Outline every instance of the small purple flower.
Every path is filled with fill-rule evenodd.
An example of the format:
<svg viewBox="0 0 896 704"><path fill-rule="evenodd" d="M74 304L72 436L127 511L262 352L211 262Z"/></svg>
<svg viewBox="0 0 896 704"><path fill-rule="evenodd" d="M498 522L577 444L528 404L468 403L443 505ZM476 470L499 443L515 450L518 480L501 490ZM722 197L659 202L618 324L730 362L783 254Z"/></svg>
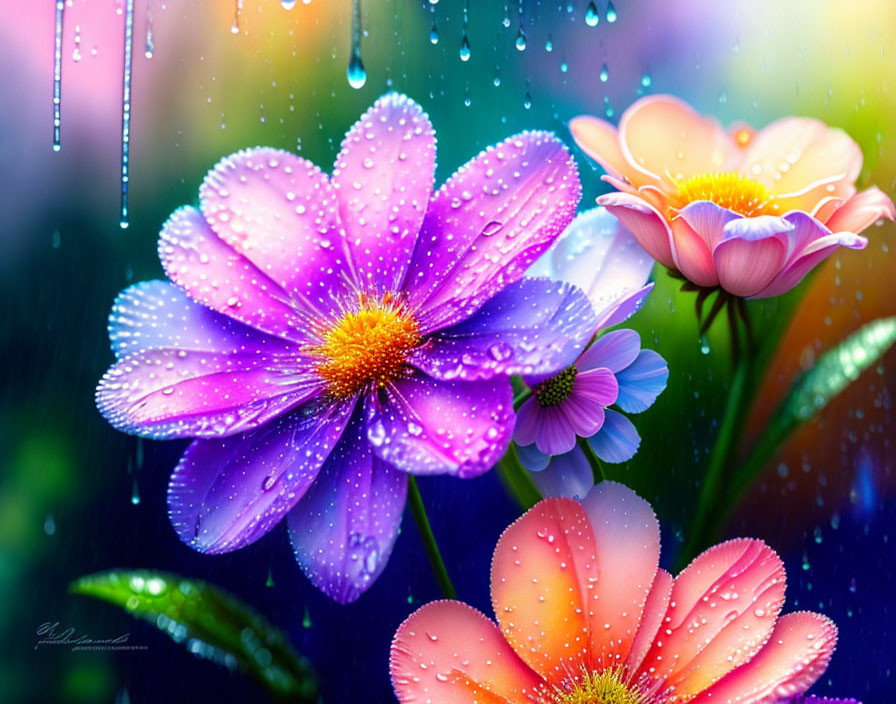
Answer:
<svg viewBox="0 0 896 704"><path fill-rule="evenodd" d="M159 251L169 281L143 282L120 293L110 318L110 338L118 360L98 384L97 404L104 417L119 430L157 439L195 437L171 477L168 494L170 520L181 539L199 552L220 553L243 547L264 535L286 514L297 561L314 584L338 602L352 602L371 585L385 565L396 537L406 497L407 473L475 477L491 468L508 447L514 421L510 374L549 375L569 365L594 328L589 300L575 286L522 276L572 219L580 194L578 173L565 147L549 132L522 133L482 152L433 193L435 137L427 115L409 98L391 93L379 99L346 135L332 178L294 154L260 147L224 158L201 184L199 208L183 207L162 228Z"/></svg>
<svg viewBox="0 0 896 704"><path fill-rule="evenodd" d="M667 384L668 368L662 357L652 350L641 350L639 334L625 328L603 334L584 350L571 366L550 377L529 376L533 394L519 410L514 436L522 464L534 474L533 479L546 496L583 496L593 484L590 467L581 449L576 445L578 437L586 438L597 456L609 463L627 462L636 452L641 439L630 421L610 405L628 413L639 413L650 407ZM596 330L619 324L639 309L653 285L646 282L653 264L628 230L602 207L580 215L546 255L533 268L556 280L574 283L587 292L596 312Z"/></svg>

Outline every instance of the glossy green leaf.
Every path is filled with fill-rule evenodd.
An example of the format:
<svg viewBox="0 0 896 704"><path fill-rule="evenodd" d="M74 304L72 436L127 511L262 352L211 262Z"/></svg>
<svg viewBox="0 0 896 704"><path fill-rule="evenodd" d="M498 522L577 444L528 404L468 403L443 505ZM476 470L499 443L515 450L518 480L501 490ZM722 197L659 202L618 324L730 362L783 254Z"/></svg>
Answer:
<svg viewBox="0 0 896 704"><path fill-rule="evenodd" d="M753 479L781 444L790 434L817 414L834 398L856 380L863 371L878 361L896 341L896 316L876 320L867 324L821 356L813 367L801 374L795 381L787 395L777 408L749 456L735 474L729 488L730 501L736 501L738 495Z"/></svg>
<svg viewBox="0 0 896 704"><path fill-rule="evenodd" d="M112 570L82 577L70 586L72 592L94 597L122 607L134 616L147 620L196 655L247 673L281 699L297 702L316 702L318 698L316 677L307 661L293 649L285 634L252 609L232 596L205 582L186 578L173 574L148 570Z"/></svg>

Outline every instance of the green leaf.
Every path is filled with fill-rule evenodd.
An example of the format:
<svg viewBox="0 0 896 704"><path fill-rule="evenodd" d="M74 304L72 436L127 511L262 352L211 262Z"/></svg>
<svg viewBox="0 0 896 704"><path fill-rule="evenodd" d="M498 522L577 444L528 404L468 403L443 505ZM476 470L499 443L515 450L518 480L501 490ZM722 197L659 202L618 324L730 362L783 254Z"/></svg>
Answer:
<svg viewBox="0 0 896 704"><path fill-rule="evenodd" d="M307 661L293 649L285 634L256 612L232 596L203 581L189 579L173 574L148 570L112 570L82 577L69 586L73 593L87 595L118 605L133 615L149 621L194 654L247 673L272 692L276 697L296 702L318 702L316 676Z"/></svg>
<svg viewBox="0 0 896 704"><path fill-rule="evenodd" d="M879 360L896 341L896 316L872 321L823 354L812 368L802 373L795 381L787 395L777 408L749 456L736 473L730 485L729 496L736 500L737 496L751 481L784 440L799 427L817 414L835 397L857 379L862 372Z"/></svg>

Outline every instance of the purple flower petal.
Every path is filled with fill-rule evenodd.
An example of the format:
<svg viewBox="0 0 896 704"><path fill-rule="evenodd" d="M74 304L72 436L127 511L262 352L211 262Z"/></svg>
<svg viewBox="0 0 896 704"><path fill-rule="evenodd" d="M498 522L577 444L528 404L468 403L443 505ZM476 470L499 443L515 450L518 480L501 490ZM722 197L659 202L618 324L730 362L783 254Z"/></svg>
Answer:
<svg viewBox="0 0 896 704"><path fill-rule="evenodd" d="M534 445L540 421L541 407L534 398L529 397L517 411L516 419L513 436L513 440L521 447Z"/></svg>
<svg viewBox="0 0 896 704"><path fill-rule="evenodd" d="M575 499L580 499L586 496L593 485L593 475L587 460L580 448L576 446L570 452L551 458L548 467L543 471L531 474L532 479L536 486L544 497L565 497Z"/></svg>
<svg viewBox="0 0 896 704"><path fill-rule="evenodd" d="M271 334L294 340L307 340L305 314L288 293L244 256L235 250L217 236L198 210L187 206L176 210L164 225L160 234L159 255L167 276L197 302L242 323Z"/></svg>
<svg viewBox="0 0 896 704"><path fill-rule="evenodd" d="M332 180L339 204L340 219L346 231L351 255L360 281L365 290L395 290L399 287L409 262L432 191L435 166L435 136L428 118L417 103L402 95L391 93L379 98L347 133L337 158Z"/></svg>
<svg viewBox="0 0 896 704"><path fill-rule="evenodd" d="M529 270L529 276L546 276L555 280L568 282L582 289L591 301L597 316L595 327L607 327L621 322L637 311L652 286L646 283L655 262L641 247L628 229L603 207L598 207L579 215L554 244Z"/></svg>
<svg viewBox="0 0 896 704"><path fill-rule="evenodd" d="M611 405L617 400L619 389L616 377L611 370L603 367L581 371L577 375L573 385L572 392L565 403L570 399L579 399L598 407L606 407Z"/></svg>
<svg viewBox="0 0 896 704"><path fill-rule="evenodd" d="M641 350L635 361L630 365L616 374L616 379L619 385L619 393L615 404L622 410L631 413L639 413L644 411L652 405L660 393L666 388L669 372L666 362L659 354L651 350Z"/></svg>
<svg viewBox="0 0 896 704"><path fill-rule="evenodd" d="M306 575L315 586L336 601L343 604L353 602L372 585L387 563L397 536L406 499L407 475L392 468L373 453L365 436L362 416L357 415L339 443L331 454L311 488L288 515L289 533L297 561Z"/></svg>
<svg viewBox="0 0 896 704"><path fill-rule="evenodd" d="M794 224L782 216L762 215L753 217L738 217L724 224L722 240L740 239L750 242L755 242L770 238L780 239L795 228Z"/></svg>
<svg viewBox="0 0 896 704"><path fill-rule="evenodd" d="M269 148L257 148L239 152L223 159L209 172L200 188L201 210L214 232L237 252L247 258L285 291L311 309L327 313L335 309L334 292L346 286L346 275L350 273L345 237L339 222L337 199L327 176L314 164L291 153Z"/></svg>
<svg viewBox="0 0 896 704"><path fill-rule="evenodd" d="M603 426L599 432L588 439L589 444L601 460L610 463L621 463L629 460L635 455L640 444L640 437L631 422L623 415L611 410L607 409Z"/></svg>
<svg viewBox="0 0 896 704"><path fill-rule="evenodd" d="M530 472L541 472L550 464L551 457L539 451L534 443L527 445L516 445L515 449L518 458L522 466Z"/></svg>
<svg viewBox="0 0 896 704"><path fill-rule="evenodd" d="M634 331L626 329L612 331L601 336L582 355L576 365L580 372L598 368L606 368L615 373L620 371L630 365L636 358L640 350L640 336Z"/></svg>
<svg viewBox="0 0 896 704"><path fill-rule="evenodd" d="M711 253L718 244L724 239L726 226L733 221L745 219L744 217L710 201L697 201L689 204L680 210L680 216L703 241Z"/></svg>
<svg viewBox="0 0 896 704"><path fill-rule="evenodd" d="M577 436L586 438L598 432L604 421L604 406L585 394L577 394L574 390L561 405L571 428ZM613 385L615 388L615 380L610 372L606 370L595 370L591 373L603 372L613 380Z"/></svg>
<svg viewBox="0 0 896 704"><path fill-rule="evenodd" d="M169 517L182 542L201 552L214 554L238 549L256 540L267 532L291 509L307 490L342 433L354 404L333 405L318 416L307 416L300 410L277 419L256 430L222 439L196 440L190 445L171 477L168 490Z"/></svg>
<svg viewBox="0 0 896 704"><path fill-rule="evenodd" d="M550 375L572 364L594 329L594 317L588 300L580 290L570 285L539 279L524 279L507 287L490 300L474 315L456 326L440 331L430 338L427 346L419 350L412 363L434 377L447 380L458 379L470 380L487 379L497 375Z"/></svg>
<svg viewBox="0 0 896 704"><path fill-rule="evenodd" d="M545 408L537 407L537 423L535 427L535 443L538 450L549 455L559 455L570 451L575 446L576 440L575 428L571 422L563 405Z"/></svg>
<svg viewBox="0 0 896 704"><path fill-rule="evenodd" d="M395 381L375 398L369 398L367 435L375 454L399 469L414 474L451 474L465 478L477 476L489 470L501 458L509 443L514 421L512 390L508 380L500 378L475 383L439 381L416 371L412 376Z"/></svg>
<svg viewBox="0 0 896 704"><path fill-rule="evenodd" d="M97 407L107 421L121 431L157 439L192 437L222 437L254 429L319 393L322 386L310 362L298 353L280 354L254 350L238 353L222 353L168 349L155 349L131 354L115 363L101 379L96 392Z"/></svg>
<svg viewBox="0 0 896 704"><path fill-rule="evenodd" d="M196 351L221 352L267 351L282 352L298 349L281 338L269 336L195 302L176 286L166 281L155 280L137 283L122 291L115 300L109 319L109 334L113 352L120 359L134 352L162 348L172 348Z"/></svg>
<svg viewBox="0 0 896 704"><path fill-rule="evenodd" d="M455 324L468 317L497 292L521 278L526 270L572 220L581 191L576 165L564 145L551 133L527 132L510 138L486 150L459 170L437 192L430 203L403 287L412 302L420 308L423 332L427 333Z"/></svg>

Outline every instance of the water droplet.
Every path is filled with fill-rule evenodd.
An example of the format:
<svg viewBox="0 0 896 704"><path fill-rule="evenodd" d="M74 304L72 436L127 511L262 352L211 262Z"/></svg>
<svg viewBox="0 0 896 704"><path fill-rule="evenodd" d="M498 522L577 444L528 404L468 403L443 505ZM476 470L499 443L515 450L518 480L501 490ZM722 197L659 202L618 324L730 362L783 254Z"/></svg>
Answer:
<svg viewBox="0 0 896 704"><path fill-rule="evenodd" d="M524 51L527 46L527 42L525 33L522 27L520 27L515 41L515 45L518 51Z"/></svg>
<svg viewBox="0 0 896 704"><path fill-rule="evenodd" d="M618 18L617 12L612 0L610 0L607 7L606 14L606 18L608 23L614 23Z"/></svg>
<svg viewBox="0 0 896 704"><path fill-rule="evenodd" d="M281 6L286 10L290 10L294 8L297 3L297 0L281 0Z"/></svg>
<svg viewBox="0 0 896 704"><path fill-rule="evenodd" d="M367 75L361 57L361 36L362 32L361 23L361 13L360 0L353 0L352 29L352 45L350 58L347 69L347 77L349 85L355 89L360 89L366 83Z"/></svg>
<svg viewBox="0 0 896 704"><path fill-rule="evenodd" d="M53 151L60 151L61 105L62 48L63 22L65 4L64 0L57 0L56 5L55 30L54 75L53 104L54 115L53 120L54 133L53 140Z"/></svg>
<svg viewBox="0 0 896 704"><path fill-rule="evenodd" d="M430 38L430 42L434 45L438 44L439 38L438 29L434 19L433 22L429 38Z"/></svg>
<svg viewBox="0 0 896 704"><path fill-rule="evenodd" d="M131 504L136 506L140 504L141 500L138 483L136 477L134 477L132 483Z"/></svg>
<svg viewBox="0 0 896 704"><path fill-rule="evenodd" d="M566 73L568 70L568 65L566 61L565 60L561 63L560 68L561 72Z"/></svg>
<svg viewBox="0 0 896 704"><path fill-rule="evenodd" d="M243 6L243 0L235 0L233 20L231 28L231 34L238 34L240 30L239 22L240 18L240 14Z"/></svg>
<svg viewBox="0 0 896 704"><path fill-rule="evenodd" d="M471 55L471 50L468 38L465 32L462 38L461 46L459 52L459 56L461 60L466 62L470 59Z"/></svg>
<svg viewBox="0 0 896 704"><path fill-rule="evenodd" d="M547 39L545 43L545 49L548 53L553 51L553 42L551 34L549 34Z"/></svg>
<svg viewBox="0 0 896 704"><path fill-rule="evenodd" d="M596 5L593 0L591 0L587 6L585 16L585 21L588 26L593 27L598 25L599 21L599 16Z"/></svg>
<svg viewBox="0 0 896 704"><path fill-rule="evenodd" d="M121 172L121 188L120 227L124 229L128 228L128 196L129 174L129 148L131 101L131 74L133 43L133 28L134 0L127 0L125 15L125 36L123 82L122 117Z"/></svg>
<svg viewBox="0 0 896 704"><path fill-rule="evenodd" d="M640 82L642 87L646 88L650 88L652 84L652 78L648 73L644 73L641 78Z"/></svg>
<svg viewBox="0 0 896 704"><path fill-rule="evenodd" d="M312 625L311 617L310 616L310 611L306 605L304 612L302 623L303 628L310 629Z"/></svg>
<svg viewBox="0 0 896 704"><path fill-rule="evenodd" d="M609 69L605 60L600 70L599 77L602 82L607 82L609 78Z"/></svg>
<svg viewBox="0 0 896 704"><path fill-rule="evenodd" d="M56 530L56 526L54 517L52 513L48 513L45 520L43 527L44 531L46 535L51 536L55 534Z"/></svg>
<svg viewBox="0 0 896 704"><path fill-rule="evenodd" d="M269 566L269 568L266 581L266 587L270 588L274 586L274 581L271 568ZM295 2L293 2L294 6ZM285 9L289 9L291 8L287 8Z"/></svg>
<svg viewBox="0 0 896 704"><path fill-rule="evenodd" d="M145 56L147 59L151 59L154 53L153 17L152 10L152 5L148 3L145 18L146 16L145 52Z"/></svg>
<svg viewBox="0 0 896 704"><path fill-rule="evenodd" d="M705 334L700 337L700 350L701 354L706 355L710 354L711 349Z"/></svg>

